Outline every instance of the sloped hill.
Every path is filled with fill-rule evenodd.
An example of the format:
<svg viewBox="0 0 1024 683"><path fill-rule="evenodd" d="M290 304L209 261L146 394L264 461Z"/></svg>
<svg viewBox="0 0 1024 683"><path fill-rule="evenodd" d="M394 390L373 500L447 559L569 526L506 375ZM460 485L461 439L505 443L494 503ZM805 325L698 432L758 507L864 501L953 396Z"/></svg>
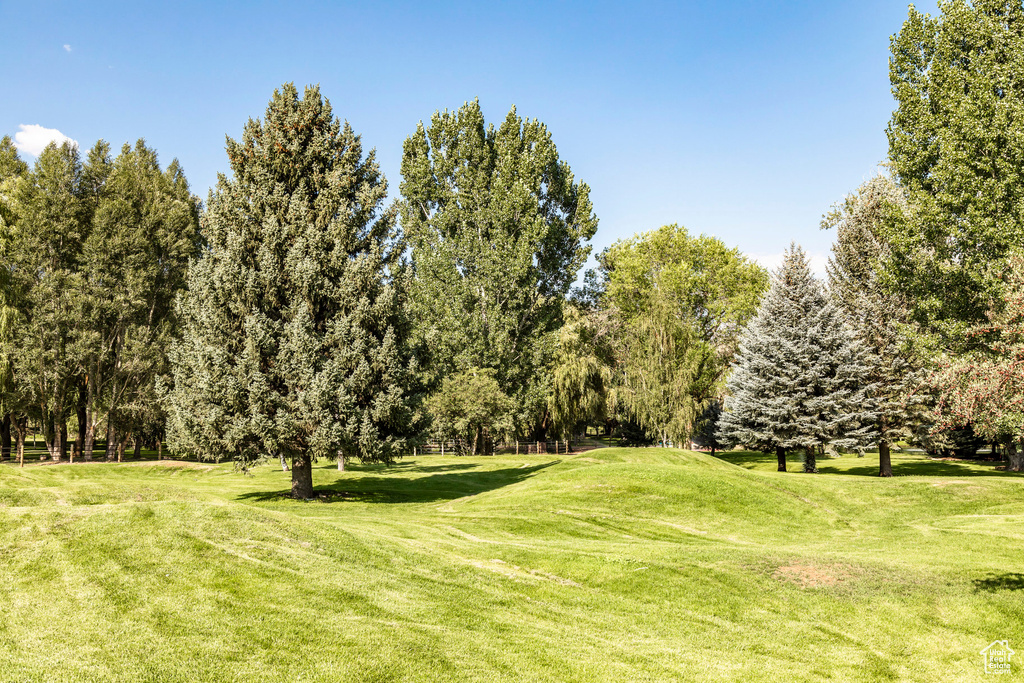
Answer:
<svg viewBox="0 0 1024 683"><path fill-rule="evenodd" d="M995 638L1024 642L1019 556L1022 480L977 464L951 473L918 457L896 461L916 474L886 482L861 474L869 459L829 461L830 475L780 474L737 455L735 464L703 454L664 449L606 449L577 455L470 458L420 457L389 467L356 465L343 474L328 466L316 469L317 501L288 500L288 475L268 466L245 476L228 466L178 463L0 468L0 680L136 681L277 680L568 681L647 680L984 680L977 652Z"/></svg>

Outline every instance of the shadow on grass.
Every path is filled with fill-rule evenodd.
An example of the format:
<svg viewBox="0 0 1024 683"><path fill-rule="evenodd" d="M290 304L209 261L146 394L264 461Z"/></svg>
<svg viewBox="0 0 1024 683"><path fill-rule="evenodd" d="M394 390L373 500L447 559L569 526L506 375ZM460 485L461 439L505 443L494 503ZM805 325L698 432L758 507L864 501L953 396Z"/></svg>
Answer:
<svg viewBox="0 0 1024 683"><path fill-rule="evenodd" d="M893 463L893 475L898 476L931 476L954 477L991 476L1013 476L1018 474L995 468L1003 465L997 461L954 461L925 459L907 462L895 456ZM751 451L728 451L716 453L716 457L736 465L750 469L757 468L769 468L775 471L777 462L775 455ZM862 466L835 466L837 461L827 457L819 457L817 461L819 473L828 474L878 477L877 455L873 457ZM788 471L798 473L802 472L802 462L799 454L790 454L787 458ZM856 460L857 456L849 453L839 460Z"/></svg>
<svg viewBox="0 0 1024 683"><path fill-rule="evenodd" d="M438 472L427 476L411 478L396 476L364 476L343 479L330 486L318 486L314 488L315 500L328 503L345 502L380 503L422 503L451 500L500 488L523 481L542 469L558 464L560 459L527 467L477 471L437 471L449 468L461 470L474 469L474 465L448 465L426 466L410 464L406 472L429 471ZM252 492L238 496L238 500L253 502L275 502L291 500L290 489L270 492ZM394 465L387 469L393 470L398 466Z"/></svg>
<svg viewBox="0 0 1024 683"><path fill-rule="evenodd" d="M992 592L1024 590L1024 573L1010 572L991 576L987 578L974 580L975 590L980 591Z"/></svg>

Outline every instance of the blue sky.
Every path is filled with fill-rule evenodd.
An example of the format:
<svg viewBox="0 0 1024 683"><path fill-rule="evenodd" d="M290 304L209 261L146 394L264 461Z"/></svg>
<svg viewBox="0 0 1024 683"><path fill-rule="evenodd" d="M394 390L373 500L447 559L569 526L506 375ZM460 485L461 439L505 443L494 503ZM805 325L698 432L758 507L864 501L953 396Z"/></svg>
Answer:
<svg viewBox="0 0 1024 683"><path fill-rule="evenodd" d="M16 135L25 125L57 130L87 147L101 137L116 146L143 136L167 162L178 157L195 192L204 198L217 173L227 170L223 136L238 137L248 117L261 117L273 89L284 82L318 83L340 117L349 120L367 147L375 147L394 196L398 192L401 145L419 120L478 96L488 120L499 122L514 103L521 115L545 122L577 178L589 183L600 224L594 249L674 221L694 232L714 235L769 264L795 239L822 263L832 239L817 226L827 208L870 176L886 156L885 128L893 107L887 72L889 38L906 19L907 5L895 1L823 2L548 2L359 3L92 3L0 2L0 134ZM918 8L935 13L933 1Z"/></svg>

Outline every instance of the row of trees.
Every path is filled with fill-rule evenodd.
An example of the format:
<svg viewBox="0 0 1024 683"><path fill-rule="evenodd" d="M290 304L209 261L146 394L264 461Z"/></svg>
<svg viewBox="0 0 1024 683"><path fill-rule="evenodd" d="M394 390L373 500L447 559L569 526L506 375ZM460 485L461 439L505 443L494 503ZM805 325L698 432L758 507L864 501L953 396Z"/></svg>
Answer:
<svg viewBox="0 0 1024 683"><path fill-rule="evenodd" d="M615 244L600 255L583 288L570 292L597 225L587 185L576 181L544 125L510 112L498 127L485 122L478 102L437 114L405 140L399 200L392 203L374 156L315 88L276 90L262 120L249 120L240 140L227 140L230 175L221 175L204 208L190 193L176 162L164 169L142 141L111 159L106 143L97 143L83 162L71 145L47 147L30 171L6 138L0 147L0 412L22 442L27 423L41 425L53 458L63 458L73 426L74 452L90 458L97 429L105 430L108 457L146 441L208 458L234 457L244 466L268 457L291 459L294 495L312 495L311 463L319 457L389 462L424 438L458 439L476 453L490 438L567 436L590 424L618 430L626 442L682 442L694 436L777 452L802 451L809 471L825 447L879 447L882 475L890 475L889 446L908 438L941 445L941 432L965 431L1013 443L1024 434L1018 397L1019 281L1012 276L1024 208L1018 115L1022 94L1009 74L1024 50L1020 4L946 1L937 20L912 12L893 44L891 75L898 106L889 128L892 178L873 178L824 219L837 236L826 287L811 277L803 252L794 246L773 278L736 250L672 224Z"/></svg>
<svg viewBox="0 0 1024 683"><path fill-rule="evenodd" d="M98 428L103 426L108 458L121 457L128 442L158 444L163 437L163 412L155 393L157 377L167 372L165 349L175 334L174 298L181 286L189 261L199 250L198 206L176 161L162 170L155 152L141 141L112 158L107 144L99 141L82 160L74 144L47 146L31 169L19 159L9 137L0 140L0 252L3 264L0 286L3 308L0 329L0 403L4 457L11 456L11 431L15 432L18 456L22 456L28 423L40 426L47 448L54 459L78 456L91 459Z"/></svg>
<svg viewBox="0 0 1024 683"><path fill-rule="evenodd" d="M953 448L959 439L972 454L981 439L1006 446L1010 470L1024 470L1024 456L1016 449L1024 434L1022 354L1024 202L1024 148L1020 144L1024 94L1015 78L1024 56L1024 6L1019 2L953 0L940 3L941 16L931 18L911 8L907 22L892 40L891 83L898 105L888 128L891 177L873 177L824 218L822 227L836 230L827 292L811 279L800 249L791 249L756 317L744 336L718 434L725 440L777 451L782 470L787 449L806 449L805 468L814 471L814 455L824 444L861 448L878 445L881 476L891 476L890 445L908 439L932 449Z"/></svg>

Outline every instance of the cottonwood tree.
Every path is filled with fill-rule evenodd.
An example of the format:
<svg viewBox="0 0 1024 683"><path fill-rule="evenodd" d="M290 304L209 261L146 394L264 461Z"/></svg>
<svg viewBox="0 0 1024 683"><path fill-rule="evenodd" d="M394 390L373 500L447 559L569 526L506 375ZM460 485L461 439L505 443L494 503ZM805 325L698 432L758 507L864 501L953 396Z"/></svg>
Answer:
<svg viewBox="0 0 1024 683"><path fill-rule="evenodd" d="M387 188L372 151L364 157L360 137L338 120L317 87L307 87L302 97L290 83L273 94L263 120L249 120L239 142L229 138L226 148L233 176L220 176L201 224L208 246L189 271L187 291L180 300L182 339L171 347L174 384L168 399L171 445L207 458L233 457L243 465L281 453L292 460L292 496L309 499L313 494L311 464L314 459L355 457L369 461L390 461L406 451L406 436L412 426L410 381L415 370L409 352L402 262L403 244L396 229L394 207L385 207Z"/></svg>
<svg viewBox="0 0 1024 683"><path fill-rule="evenodd" d="M460 444L468 444L468 453L477 454L482 452L485 440L489 437L506 436L513 433L513 425L511 421L511 400L501 389L495 378L495 372L490 369L472 368L465 372L445 378L439 390L428 398L427 406L432 418L432 430L435 436L443 440L456 439Z"/></svg>
<svg viewBox="0 0 1024 683"><path fill-rule="evenodd" d="M498 127L486 124L478 101L472 101L455 111L436 112L427 127L421 123L403 145L401 222L411 247L414 276L412 293L419 340L429 354L427 381L435 388L443 378L474 368L491 368L501 388L512 397L516 423L537 427L544 412L548 392L545 372L553 346L551 334L559 326L562 301L591 250L587 244L597 228L587 185L576 181L567 163L560 159L548 128L536 120L523 120L513 108Z"/></svg>
<svg viewBox="0 0 1024 683"><path fill-rule="evenodd" d="M926 420L928 393L925 389L926 374L920 352L914 348L914 338L909 334L911 302L902 293L889 291L880 270L891 255L885 236L885 213L892 210L905 212L907 206L903 192L892 180L884 176L874 176L830 211L821 222L824 229L836 229L836 237L827 266L830 296L845 312L847 322L867 352L868 370L866 381L874 389L870 394L876 415L877 446L879 454L879 476L892 477L891 445L903 439L910 439L920 424Z"/></svg>
<svg viewBox="0 0 1024 683"><path fill-rule="evenodd" d="M911 6L907 20L891 42L890 79L897 106L888 125L889 158L895 178L908 195L908 210L892 214L888 236L891 252L884 269L891 281L891 291L906 294L915 317L949 349L960 349L966 329L983 320L988 301L997 295L1008 250L1024 242L1024 138L1019 134L1024 121L1024 84L1019 75L1024 72L1024 6L1017 0L941 0L938 17L925 16Z"/></svg>
<svg viewBox="0 0 1024 683"><path fill-rule="evenodd" d="M786 471L786 451L804 449L804 472L816 472L816 450L823 446L858 447L873 438L874 414L870 405L866 351L847 326L842 312L811 274L805 252L794 243L786 252L782 266L773 274L771 286L761 302L758 311L740 338L738 358L727 382L725 409L719 420L720 440L778 454L778 471Z"/></svg>
<svg viewBox="0 0 1024 683"><path fill-rule="evenodd" d="M649 433L681 443L692 434L694 422L709 402L718 397L742 327L754 314L768 277L762 268L714 237L689 235L683 226L669 225L614 244L599 257L605 280L601 303L618 322L617 351L620 384L619 399L628 414Z"/></svg>

